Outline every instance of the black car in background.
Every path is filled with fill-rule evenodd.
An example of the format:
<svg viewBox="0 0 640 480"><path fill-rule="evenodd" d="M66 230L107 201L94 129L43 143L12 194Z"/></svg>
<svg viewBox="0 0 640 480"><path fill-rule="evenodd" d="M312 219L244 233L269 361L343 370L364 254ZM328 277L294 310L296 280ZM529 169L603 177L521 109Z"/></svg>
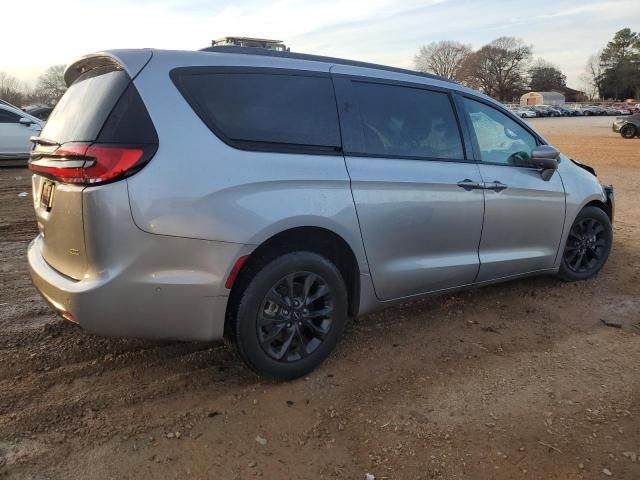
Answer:
<svg viewBox="0 0 640 480"><path fill-rule="evenodd" d="M54 107L44 106L36 106L38 107L27 108L25 111L31 115L41 120L46 121L51 113Z"/></svg>

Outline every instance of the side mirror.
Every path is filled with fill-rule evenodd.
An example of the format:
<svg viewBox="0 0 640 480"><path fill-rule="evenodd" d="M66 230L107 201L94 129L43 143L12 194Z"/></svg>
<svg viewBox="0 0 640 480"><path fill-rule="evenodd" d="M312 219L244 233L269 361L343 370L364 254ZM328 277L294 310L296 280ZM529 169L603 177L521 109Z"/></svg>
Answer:
<svg viewBox="0 0 640 480"><path fill-rule="evenodd" d="M24 118L20 118L19 122L21 125L28 126L32 125L34 122L30 119L23 117Z"/></svg>
<svg viewBox="0 0 640 480"><path fill-rule="evenodd" d="M532 150L531 161L533 165L541 170L541 175L544 180L547 181L551 178L553 174L558 167L558 160L560 153L557 149L549 145L541 145Z"/></svg>

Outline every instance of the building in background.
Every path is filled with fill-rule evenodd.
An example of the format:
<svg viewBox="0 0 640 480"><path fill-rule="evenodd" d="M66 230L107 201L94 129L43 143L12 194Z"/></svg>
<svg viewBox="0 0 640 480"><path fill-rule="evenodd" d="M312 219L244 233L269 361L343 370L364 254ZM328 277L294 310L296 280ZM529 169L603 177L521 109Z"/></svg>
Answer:
<svg viewBox="0 0 640 480"><path fill-rule="evenodd" d="M588 101L589 99L585 92L569 88L570 87L565 87L559 90L565 97L565 101L569 103L584 102Z"/></svg>
<svg viewBox="0 0 640 480"><path fill-rule="evenodd" d="M550 91L546 92L528 92L521 96L520 101L520 105L561 105L565 103L565 96L561 93L554 91Z"/></svg>
<svg viewBox="0 0 640 480"><path fill-rule="evenodd" d="M276 51L288 52L290 49L280 40L265 39L246 37L224 37L216 40L212 40L212 46L237 46L244 47L263 48Z"/></svg>

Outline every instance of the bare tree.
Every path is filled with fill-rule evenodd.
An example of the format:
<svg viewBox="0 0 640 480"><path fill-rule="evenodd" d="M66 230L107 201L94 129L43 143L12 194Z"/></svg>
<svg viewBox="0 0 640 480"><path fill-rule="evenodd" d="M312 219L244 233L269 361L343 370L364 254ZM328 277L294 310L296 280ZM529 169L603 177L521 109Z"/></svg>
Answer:
<svg viewBox="0 0 640 480"><path fill-rule="evenodd" d="M592 100L597 99L601 97L602 89L602 81L604 70L601 64L600 60L602 53L598 52L595 54L590 56L585 67L585 72L581 75L581 79L585 87L585 92L591 101Z"/></svg>
<svg viewBox="0 0 640 480"><path fill-rule="evenodd" d="M25 97L23 85L18 79L4 72L0 72L0 99L4 100L19 107Z"/></svg>
<svg viewBox="0 0 640 480"><path fill-rule="evenodd" d="M527 89L527 72L533 51L529 45L524 44L522 40L511 37L500 37L469 56L462 66L460 74L466 84L473 88L480 89L486 94L502 101L511 101Z"/></svg>
<svg viewBox="0 0 640 480"><path fill-rule="evenodd" d="M437 42L433 42L426 46L422 46L414 59L415 66L416 70L423 72L432 73L446 78L459 80L458 75L462 65L472 52L471 46L455 41L441 41Z"/></svg>
<svg viewBox="0 0 640 480"><path fill-rule="evenodd" d="M34 97L49 105L55 105L66 91L67 87L64 80L65 65L55 65L48 68L38 79L34 93Z"/></svg>

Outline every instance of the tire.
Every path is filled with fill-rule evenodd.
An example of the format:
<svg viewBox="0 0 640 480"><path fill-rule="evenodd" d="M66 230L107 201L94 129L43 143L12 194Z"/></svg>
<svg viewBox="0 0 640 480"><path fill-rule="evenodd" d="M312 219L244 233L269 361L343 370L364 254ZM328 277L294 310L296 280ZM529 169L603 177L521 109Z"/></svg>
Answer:
<svg viewBox="0 0 640 480"><path fill-rule="evenodd" d="M607 261L612 246L613 234L611 223L609 217L602 209L591 206L583 209L574 220L562 254L562 260L558 276L565 281L576 281L589 279L598 273Z"/></svg>
<svg viewBox="0 0 640 480"><path fill-rule="evenodd" d="M620 131L621 136L626 139L630 139L635 137L637 135L637 131L635 126L631 124L625 124L627 125L623 125Z"/></svg>
<svg viewBox="0 0 640 480"><path fill-rule="evenodd" d="M315 252L300 251L285 254L272 260L261 268L249 282L239 298L233 321L234 341L240 356L250 368L259 374L278 380L289 380L305 375L319 366L332 352L343 332L348 319L348 296L345 283L337 267L330 261ZM293 295L289 294L293 285Z"/></svg>

